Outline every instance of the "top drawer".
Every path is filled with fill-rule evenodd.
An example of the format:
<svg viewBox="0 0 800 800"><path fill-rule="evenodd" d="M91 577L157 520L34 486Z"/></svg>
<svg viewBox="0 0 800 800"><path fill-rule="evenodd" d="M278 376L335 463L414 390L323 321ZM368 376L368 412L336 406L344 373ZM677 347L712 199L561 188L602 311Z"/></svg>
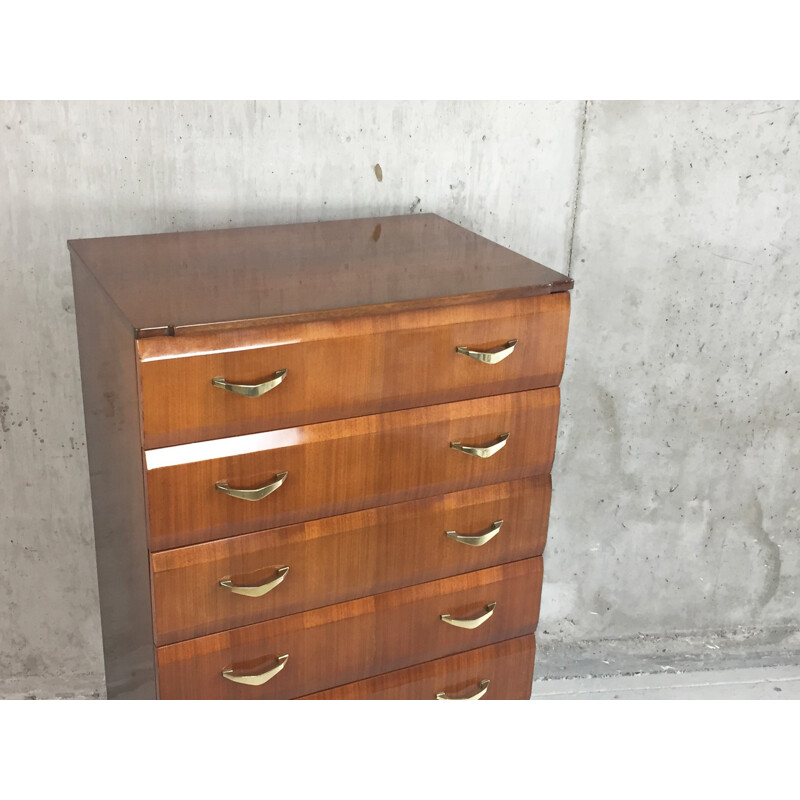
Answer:
<svg viewBox="0 0 800 800"><path fill-rule="evenodd" d="M153 448L447 402L559 385L564 363L570 302L568 292L548 295L411 312L399 312L304 323L279 322L251 329L138 340L144 447ZM262 385L249 396L212 384L216 378L233 388ZM458 352L458 347L473 352L473 356Z"/></svg>

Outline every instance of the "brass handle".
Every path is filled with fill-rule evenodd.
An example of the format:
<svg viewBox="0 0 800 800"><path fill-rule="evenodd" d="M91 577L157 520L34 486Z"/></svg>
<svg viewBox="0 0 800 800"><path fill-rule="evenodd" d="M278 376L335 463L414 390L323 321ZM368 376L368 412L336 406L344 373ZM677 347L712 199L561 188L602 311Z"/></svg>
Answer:
<svg viewBox="0 0 800 800"><path fill-rule="evenodd" d="M478 685L478 691L472 695L462 698L456 698L448 696L445 692L440 692L436 694L435 699L438 700L480 700L486 693L490 684L490 680L487 679L482 681Z"/></svg>
<svg viewBox="0 0 800 800"><path fill-rule="evenodd" d="M264 684L280 672L284 668L289 657L288 653L283 655L278 656L276 665L263 673L255 675L237 675L233 669L225 670L221 673L223 677L233 682L248 685L259 686Z"/></svg>
<svg viewBox="0 0 800 800"><path fill-rule="evenodd" d="M279 385L284 379L287 373L287 369L279 369L269 378L261 383L253 385L248 385L229 383L223 378L215 378L211 381L213 386L247 397L259 397Z"/></svg>
<svg viewBox="0 0 800 800"><path fill-rule="evenodd" d="M465 620L452 618L450 614L443 614L440 616L441 620L451 625L462 628L470 629L474 629L478 627L488 620L493 614L497 603L492 602L486 606L486 612L480 616L474 619L469 619Z"/></svg>
<svg viewBox="0 0 800 800"><path fill-rule="evenodd" d="M508 340L505 345L486 351L481 351L471 350L465 347L456 347L457 353L464 355L484 363L491 364L495 364L500 362L512 354L518 341L517 339Z"/></svg>
<svg viewBox="0 0 800 800"><path fill-rule="evenodd" d="M250 501L257 501L264 498L282 486L289 472L278 472L273 481L262 487L255 489L237 489L231 488L227 482L218 482L214 485L216 489L232 497Z"/></svg>
<svg viewBox="0 0 800 800"><path fill-rule="evenodd" d="M503 524L503 520L496 520L485 533L477 535L459 535L454 531L445 531L446 536L458 542L472 546L482 546L495 537L500 530Z"/></svg>
<svg viewBox="0 0 800 800"><path fill-rule="evenodd" d="M289 571L289 566L278 568L276 577L264 583L254 586L244 586L235 584L230 580L220 581L219 585L231 591L232 593L251 597L261 597L282 583Z"/></svg>
<svg viewBox="0 0 800 800"><path fill-rule="evenodd" d="M451 442L449 447L480 458L489 458L504 447L509 437L510 433L504 433L499 435L494 443L484 446L468 446L464 445L460 442Z"/></svg>

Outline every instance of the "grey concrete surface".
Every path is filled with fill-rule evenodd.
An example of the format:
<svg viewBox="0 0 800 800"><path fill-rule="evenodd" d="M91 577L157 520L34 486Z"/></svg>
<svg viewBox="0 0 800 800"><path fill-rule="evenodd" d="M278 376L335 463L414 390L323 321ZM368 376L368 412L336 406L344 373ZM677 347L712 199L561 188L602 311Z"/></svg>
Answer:
<svg viewBox="0 0 800 800"><path fill-rule="evenodd" d="M572 264L575 287L563 400L540 631L540 670L548 671L546 654L574 650L575 643L587 643L614 658L629 658L631 636L664 637L730 631L708 653L708 663L733 657L729 645L756 628L777 656L796 659L800 598L800 256L800 104L773 102L727 103L624 103L589 103L583 139ZM586 672L576 652L572 673Z"/></svg>
<svg viewBox="0 0 800 800"><path fill-rule="evenodd" d="M646 672L659 674L665 671L678 672L693 672L800 665L800 632L795 625L782 628L740 628L722 631L702 630L648 634L590 639L559 639L551 635L540 634L538 643L535 676L537 680L621 676Z"/></svg>
<svg viewBox="0 0 800 800"><path fill-rule="evenodd" d="M0 103L0 225L2 290L0 294L0 642L0 695L70 696L103 693L103 673L87 469L67 239L433 211L564 272L568 268L583 102L558 103L370 102L322 103L163 102L159 103Z"/></svg>
<svg viewBox="0 0 800 800"><path fill-rule="evenodd" d="M0 696L103 696L102 661L71 284L65 240L72 238L433 211L576 278L565 374L536 676L612 674L660 669L663 659L707 670L716 664L797 663L800 608L799 406L800 320L800 103L541 103L28 103L0 102L0 230L2 273L0 309Z"/></svg>
<svg viewBox="0 0 800 800"><path fill-rule="evenodd" d="M534 681L532 700L800 700L800 672L796 666L705 671L697 673L677 674L666 673L596 678Z"/></svg>

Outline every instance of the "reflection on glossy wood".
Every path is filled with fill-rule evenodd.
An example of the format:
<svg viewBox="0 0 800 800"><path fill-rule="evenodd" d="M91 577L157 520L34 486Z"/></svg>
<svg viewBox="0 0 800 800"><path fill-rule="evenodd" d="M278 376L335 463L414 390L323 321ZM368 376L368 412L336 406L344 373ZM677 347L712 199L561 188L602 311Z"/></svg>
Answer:
<svg viewBox="0 0 800 800"><path fill-rule="evenodd" d="M347 319L336 323L291 324L237 331L217 336L154 337L139 341L145 447L150 448L465 399L557 385L563 369L569 312L569 294L559 294L429 311ZM222 377L233 383L250 385L260 383L284 368L288 372L280 384L260 397L244 397L212 387L212 379ZM486 350L513 338L518 339L513 355L489 366L457 354L459 344Z"/></svg>
<svg viewBox="0 0 800 800"><path fill-rule="evenodd" d="M560 390L551 388L314 425L216 442L187 445L147 452L151 550L158 550L316 518L549 472L555 450ZM215 489L215 482L223 481L236 488L251 488L261 485L282 470L289 474L281 488L260 502L249 502L226 496ZM506 446L490 459L475 458L450 448L450 441L481 444L504 432L511 434ZM258 449L248 454L195 462L197 452L234 447L239 453L251 446ZM154 468L177 459L188 463Z"/></svg>
<svg viewBox="0 0 800 800"><path fill-rule="evenodd" d="M527 700L531 697L536 637L532 635L509 640L493 645L440 659L306 696L299 699L318 700L433 700L436 694L443 691L455 699L465 698L474 693L482 680L491 680L484 700Z"/></svg>
<svg viewBox="0 0 800 800"><path fill-rule="evenodd" d="M542 572L541 558L534 558L331 606L158 648L160 697L167 699L230 699L291 698L501 641L533 633L537 624ZM220 674L227 669L258 669L286 652L290 658L280 674L262 686L243 686L226 681ZM443 625L439 615L469 616L493 601L497 603L495 614L487 623L472 631Z"/></svg>
<svg viewBox="0 0 800 800"><path fill-rule="evenodd" d="M460 303L470 299L500 299L569 290L573 284L569 278L432 214L196 232L81 240L70 243L135 328L166 334L168 325L179 335L189 326L203 326L276 316L353 308L399 304L396 308ZM377 224L382 225L379 239L373 236Z"/></svg>
<svg viewBox="0 0 800 800"><path fill-rule="evenodd" d="M73 257L72 266L88 456L90 472L95 544L107 694L110 699L151 699L156 695L155 664L152 631L151 605L136 367L132 330L79 259Z"/></svg>
<svg viewBox="0 0 800 800"><path fill-rule="evenodd" d="M467 696L488 678L489 699L529 694L553 458L572 280L432 214L401 217L74 241L72 249L109 697L287 698L314 695L357 697ZM228 497L216 488L261 489L285 472L287 481L263 499ZM224 580L245 587L272 583L271 591L243 597L219 586ZM491 365L458 353L496 351L506 345L509 357ZM479 628L465 629L442 623L442 615L471 620L494 609ZM484 460L464 454L509 434L503 448ZM250 398L217 387L261 384L260 396ZM268 672L274 675L259 687L226 680Z"/></svg>
<svg viewBox="0 0 800 800"><path fill-rule="evenodd" d="M152 568L157 644L165 644L205 634L504 563L540 555L545 544L550 496L550 475L546 475L383 507L152 554ZM220 580L234 579L237 584L258 584L275 576L277 567L290 566L284 582L258 599L233 594L220 588ZM499 518L504 521L499 534L482 547L467 546L447 538L445 531L453 529L461 533L479 533Z"/></svg>

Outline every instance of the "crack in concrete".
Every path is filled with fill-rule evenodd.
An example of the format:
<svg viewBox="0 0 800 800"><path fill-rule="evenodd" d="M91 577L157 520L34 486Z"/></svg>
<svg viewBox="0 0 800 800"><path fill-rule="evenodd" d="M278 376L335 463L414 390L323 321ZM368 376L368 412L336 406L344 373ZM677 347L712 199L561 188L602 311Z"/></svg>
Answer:
<svg viewBox="0 0 800 800"><path fill-rule="evenodd" d="M578 160L575 191L575 197L573 208L570 231L567 271L568 277L572 277L572 265L575 234L582 182L583 165L585 149L585 138L589 100L585 100L584 104L579 145L578 152Z"/></svg>
<svg viewBox="0 0 800 800"><path fill-rule="evenodd" d="M754 263L715 253L712 252L711 254L716 257L721 259L738 263L758 268L758 265Z"/></svg>

